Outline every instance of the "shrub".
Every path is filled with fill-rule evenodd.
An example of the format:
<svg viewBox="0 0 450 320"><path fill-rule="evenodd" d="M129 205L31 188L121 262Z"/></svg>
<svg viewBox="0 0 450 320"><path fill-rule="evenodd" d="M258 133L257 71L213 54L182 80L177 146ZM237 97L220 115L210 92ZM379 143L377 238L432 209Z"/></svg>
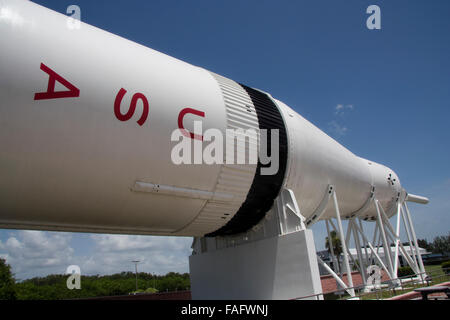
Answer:
<svg viewBox="0 0 450 320"><path fill-rule="evenodd" d="M148 288L144 291L147 293L158 293L158 290L155 288L149 287L151 288Z"/></svg>
<svg viewBox="0 0 450 320"><path fill-rule="evenodd" d="M407 266L403 267L400 267L397 274L399 278L401 277L410 276L408 275L413 275L415 274L411 267Z"/></svg>
<svg viewBox="0 0 450 320"><path fill-rule="evenodd" d="M441 265L441 267L443 271L446 275L449 275L450 273L450 261L445 261L447 262L443 262Z"/></svg>

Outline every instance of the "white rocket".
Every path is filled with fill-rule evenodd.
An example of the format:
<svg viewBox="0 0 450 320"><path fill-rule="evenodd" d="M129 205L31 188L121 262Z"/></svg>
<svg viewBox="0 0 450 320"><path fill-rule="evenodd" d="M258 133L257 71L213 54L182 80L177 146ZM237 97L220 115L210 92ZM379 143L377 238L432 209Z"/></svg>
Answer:
<svg viewBox="0 0 450 320"><path fill-rule="evenodd" d="M335 213L331 205L320 218L313 216L330 184L336 187L342 218L358 215L372 221L376 216L375 209L364 209L365 204L374 194L388 216L395 214L398 202L405 200L428 201L405 193L395 172L380 164L358 157L324 133L285 104L268 94L171 57L84 23L78 28L69 28L68 17L28 1L0 0L0 227L11 228L114 233L193 236L234 234L245 231L257 223L270 208L282 188L292 189L297 199L301 213L308 221L328 218ZM181 129L193 140L206 144L203 137L194 132L194 121L201 121L203 130L216 129L226 135L226 129L277 129L279 133L279 165L275 174L265 175L261 173L264 163L175 164L170 158L175 144L170 140L174 130ZM249 141L255 148L257 141Z"/></svg>

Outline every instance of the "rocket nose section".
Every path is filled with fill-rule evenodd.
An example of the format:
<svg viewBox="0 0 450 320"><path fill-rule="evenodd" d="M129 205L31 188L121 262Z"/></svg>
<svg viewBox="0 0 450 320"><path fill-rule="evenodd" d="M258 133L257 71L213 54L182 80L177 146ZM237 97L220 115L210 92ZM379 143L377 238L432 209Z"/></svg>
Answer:
<svg viewBox="0 0 450 320"><path fill-rule="evenodd" d="M401 185L400 180L398 176L393 170L388 167L384 166L386 170L386 178L388 186L390 186L395 193L398 199L399 198L400 199L404 190ZM403 195L406 196L406 194Z"/></svg>
<svg viewBox="0 0 450 320"><path fill-rule="evenodd" d="M394 171L387 167L385 167L387 172L387 178L388 184L392 185L392 186L400 191L401 187L400 181L398 176Z"/></svg>
<svg viewBox="0 0 450 320"><path fill-rule="evenodd" d="M407 194L402 187L399 177L393 170L388 167L370 160L360 158L365 162L366 162L372 178L372 185L375 189L375 197L381 205L387 216L390 217L396 213L397 209L397 204L405 199Z"/></svg>
<svg viewBox="0 0 450 320"><path fill-rule="evenodd" d="M397 174L393 170L388 167L370 160L365 159L361 158L367 165L369 169L372 179L372 185L377 189L382 189L386 191L392 190L398 193L401 193L403 189L401 185L400 180Z"/></svg>

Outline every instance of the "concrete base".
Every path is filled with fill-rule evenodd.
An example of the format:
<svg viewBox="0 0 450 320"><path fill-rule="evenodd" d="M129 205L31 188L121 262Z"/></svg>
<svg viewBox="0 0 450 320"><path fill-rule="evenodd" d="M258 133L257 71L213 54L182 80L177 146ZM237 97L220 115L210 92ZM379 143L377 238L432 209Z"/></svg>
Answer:
<svg viewBox="0 0 450 320"><path fill-rule="evenodd" d="M247 243L240 245L193 255L189 257L192 299L291 299L321 293L321 284L312 230L303 230L283 235Z"/></svg>

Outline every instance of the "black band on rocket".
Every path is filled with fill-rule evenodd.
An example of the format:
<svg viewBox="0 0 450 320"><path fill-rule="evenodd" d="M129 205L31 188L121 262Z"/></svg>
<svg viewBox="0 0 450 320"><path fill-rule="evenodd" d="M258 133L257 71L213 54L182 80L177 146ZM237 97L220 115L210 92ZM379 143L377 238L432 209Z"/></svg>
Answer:
<svg viewBox="0 0 450 320"><path fill-rule="evenodd" d="M285 125L283 119L279 110L270 97L259 91L240 84L250 97L255 107L260 129L268 129L267 147L269 156L271 153L271 140L270 130L275 129L279 129L279 168L276 174L272 175L261 175L261 168L268 167L272 164L263 165L258 158L258 162L256 172L250 189L246 199L238 211L234 216L227 224L216 231L208 234L205 236L225 236L245 232L260 221L272 206L282 186L285 174L287 163L287 138Z"/></svg>

